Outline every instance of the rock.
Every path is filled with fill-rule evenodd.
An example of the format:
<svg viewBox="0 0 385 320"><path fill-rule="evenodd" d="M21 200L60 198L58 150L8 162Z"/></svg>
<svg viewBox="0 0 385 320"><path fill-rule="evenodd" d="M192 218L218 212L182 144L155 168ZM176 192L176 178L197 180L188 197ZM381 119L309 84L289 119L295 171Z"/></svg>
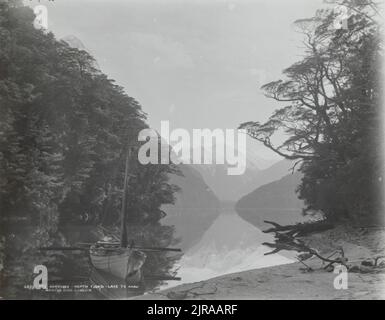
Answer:
<svg viewBox="0 0 385 320"><path fill-rule="evenodd" d="M186 299L188 294L187 293L186 291L180 292L176 292L172 291L168 293L167 292L167 297L172 300L182 300Z"/></svg>
<svg viewBox="0 0 385 320"><path fill-rule="evenodd" d="M366 266L371 267L375 265L375 263L373 259L367 259L361 262L362 267L363 266Z"/></svg>
<svg viewBox="0 0 385 320"><path fill-rule="evenodd" d="M359 273L360 271L360 267L358 265L354 265L349 268L349 272L355 273Z"/></svg>
<svg viewBox="0 0 385 320"><path fill-rule="evenodd" d="M334 270L334 266L332 265L330 265L324 269L328 272L333 272Z"/></svg>
<svg viewBox="0 0 385 320"><path fill-rule="evenodd" d="M369 266L361 265L360 268L360 272L363 273L372 273L374 272L374 268Z"/></svg>
<svg viewBox="0 0 385 320"><path fill-rule="evenodd" d="M309 267L307 268L299 268L299 270L303 273L307 273L314 272L314 269L313 269Z"/></svg>
<svg viewBox="0 0 385 320"><path fill-rule="evenodd" d="M382 266L382 268L385 264L385 256L381 255L379 255L375 257L374 256L375 266L379 267Z"/></svg>
<svg viewBox="0 0 385 320"><path fill-rule="evenodd" d="M242 278L240 277L234 277L236 278L232 278L231 281L238 281L236 282L242 281Z"/></svg>

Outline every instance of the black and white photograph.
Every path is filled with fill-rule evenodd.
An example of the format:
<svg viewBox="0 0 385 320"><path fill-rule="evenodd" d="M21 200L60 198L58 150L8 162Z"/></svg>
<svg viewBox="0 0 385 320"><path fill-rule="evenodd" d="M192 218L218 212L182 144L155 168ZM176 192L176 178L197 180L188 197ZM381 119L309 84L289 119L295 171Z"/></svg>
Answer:
<svg viewBox="0 0 385 320"><path fill-rule="evenodd" d="M241 300L385 300L385 180L384 43L384 0L0 0L0 300L124 300L147 300L146 319L215 316L221 320L238 314ZM165 308L159 304L182 300L207 301L187 311L177 305ZM216 305L208 301L228 301Z"/></svg>

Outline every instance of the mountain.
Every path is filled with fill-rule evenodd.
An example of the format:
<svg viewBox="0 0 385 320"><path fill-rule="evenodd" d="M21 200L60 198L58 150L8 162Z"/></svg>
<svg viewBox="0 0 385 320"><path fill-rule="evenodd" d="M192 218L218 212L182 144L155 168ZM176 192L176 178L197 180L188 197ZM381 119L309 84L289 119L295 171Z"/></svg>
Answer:
<svg viewBox="0 0 385 320"><path fill-rule="evenodd" d="M278 180L287 175L291 172L294 165L294 162L289 160L284 159L275 163L269 167L263 170L260 170L256 175L254 180L253 189L254 190L259 187L274 181ZM246 195L245 193L243 196Z"/></svg>
<svg viewBox="0 0 385 320"><path fill-rule="evenodd" d="M236 210L240 216L257 227L264 229L268 226L262 220L270 220L282 224L289 224L306 220L301 214L304 204L302 200L298 199L296 193L296 189L300 182L302 177L302 173L296 172L293 174L289 174L278 180L259 187L239 200L236 205Z"/></svg>
<svg viewBox="0 0 385 320"><path fill-rule="evenodd" d="M207 185L199 172L190 166L181 164L179 168L184 176L175 175L171 175L170 179L170 183L177 185L182 189L176 196L176 200L175 205L165 205L161 208L167 215L162 221L163 224L175 226L176 236L180 238L181 242L178 246L185 250L195 244L218 216L220 212L220 203L218 199L211 189Z"/></svg>
<svg viewBox="0 0 385 320"><path fill-rule="evenodd" d="M247 166L244 174L240 175L228 175L228 165L224 164L210 164L212 165L203 164L201 165L190 165L198 171L199 171L208 185L214 192L221 201L236 201L241 197L254 189L254 181L256 180L259 169L254 167L250 168Z"/></svg>
<svg viewBox="0 0 385 320"><path fill-rule="evenodd" d="M77 36L72 35L68 35L62 38L61 39L61 40L66 42L70 47L80 49L78 50L83 50L88 52L88 51L81 40L76 37Z"/></svg>
<svg viewBox="0 0 385 320"><path fill-rule="evenodd" d="M228 175L229 164L192 164L192 166L201 173L208 186L211 188L221 201L236 201L261 186L279 179L291 172L294 162L285 159L281 160L273 159L267 160L259 156L255 144L249 143L245 151L241 152L235 147L231 145L226 145L226 148L231 148L234 153L244 157L246 166L245 172L240 175ZM195 150L190 151L192 155ZM202 155L204 149L202 147Z"/></svg>
<svg viewBox="0 0 385 320"><path fill-rule="evenodd" d="M239 167L245 166L245 171L239 175L229 175L229 169L235 166L230 164L225 157L224 164L217 164L215 159L216 155L215 150L216 145L214 142L212 151L213 155L213 159L212 164L190 164L193 168L199 171L207 184L221 201L237 201L242 196L250 192L254 189L254 182L260 169L256 163L265 163L266 160L260 159L256 156L249 157L248 149L241 152L236 146L229 144L225 144L226 152L230 149L234 155L237 155L238 163ZM205 148L201 147L202 162ZM195 154L198 149L192 149L190 154ZM249 160L253 157L253 161Z"/></svg>
<svg viewBox="0 0 385 320"><path fill-rule="evenodd" d="M246 143L247 150L246 155L247 153L247 158L248 162L254 164L254 166L261 170L264 170L268 168L279 161L280 161L281 157L275 155L275 154L268 156L270 157L264 156L263 152L261 152L261 145L257 143L252 139L251 138L247 138L247 145ZM266 148L263 145L262 148Z"/></svg>
<svg viewBox="0 0 385 320"><path fill-rule="evenodd" d="M243 175L233 176L228 176L227 171L228 165L193 165L202 175L209 186L221 200L236 201L261 186L279 179L290 173L294 163L291 161L285 159L277 162L262 171L256 166L254 161L259 161L258 157L251 155L247 152L246 170Z"/></svg>
<svg viewBox="0 0 385 320"><path fill-rule="evenodd" d="M75 36L73 35L68 35L62 38L61 39L61 40L67 43L70 47L85 51L92 55L94 57L96 56L87 48L85 46L81 40ZM93 65L98 71L100 68L100 67L96 60L93 61Z"/></svg>

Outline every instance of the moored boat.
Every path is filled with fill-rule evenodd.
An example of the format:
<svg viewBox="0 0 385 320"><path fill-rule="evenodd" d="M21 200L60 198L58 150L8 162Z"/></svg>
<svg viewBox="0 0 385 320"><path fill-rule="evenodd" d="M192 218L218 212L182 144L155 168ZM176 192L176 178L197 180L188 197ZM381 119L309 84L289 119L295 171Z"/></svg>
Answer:
<svg viewBox="0 0 385 320"><path fill-rule="evenodd" d="M95 243L78 243L76 247L53 247L39 248L43 251L49 251L60 250L64 251L71 250L77 251L78 250L84 251L89 253L90 261L95 270L96 275L98 270L103 273L122 280L129 286L134 285L141 286L143 278L142 267L146 259L146 255L143 251L157 252L166 251L180 252L182 250L175 248L151 247L135 247L132 239L129 246L127 231L127 216L126 212L127 204L127 198L128 170L131 151L130 147L127 148L122 204L120 214L120 221L121 219L120 230L121 234L120 238L112 232L109 232L103 225L98 226L103 230L103 234L110 233L112 236L104 236L102 240ZM178 280L179 278L167 275L160 278L171 280Z"/></svg>
<svg viewBox="0 0 385 320"><path fill-rule="evenodd" d="M139 250L128 248L116 247L97 242L90 247L90 257L92 265L97 269L108 273L119 278L132 282L139 281L141 280L141 269L147 256Z"/></svg>

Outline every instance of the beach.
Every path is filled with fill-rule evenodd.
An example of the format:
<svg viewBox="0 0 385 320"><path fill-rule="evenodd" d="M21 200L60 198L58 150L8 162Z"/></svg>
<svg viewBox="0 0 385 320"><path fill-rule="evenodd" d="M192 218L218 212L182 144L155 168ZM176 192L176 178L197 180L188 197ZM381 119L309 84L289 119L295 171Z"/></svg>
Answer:
<svg viewBox="0 0 385 320"><path fill-rule="evenodd" d="M301 262L246 271L224 275L204 281L181 285L162 291L149 293L134 299L154 300L173 299L177 300L190 299L206 299L223 300L254 299L262 300L281 299L289 300L296 299L320 300L329 299L337 300L360 299L385 299L385 272L381 268L374 270L362 267L360 272L347 272L347 289L336 289L334 283L338 274L331 271L323 270L324 265L318 258L312 258L304 262L313 270L309 271ZM332 253L334 249L342 247L350 265L360 267L362 262L384 253L383 239L385 232L381 229L345 229L338 228L333 230L310 236L303 239L310 245L317 248L324 254Z"/></svg>

